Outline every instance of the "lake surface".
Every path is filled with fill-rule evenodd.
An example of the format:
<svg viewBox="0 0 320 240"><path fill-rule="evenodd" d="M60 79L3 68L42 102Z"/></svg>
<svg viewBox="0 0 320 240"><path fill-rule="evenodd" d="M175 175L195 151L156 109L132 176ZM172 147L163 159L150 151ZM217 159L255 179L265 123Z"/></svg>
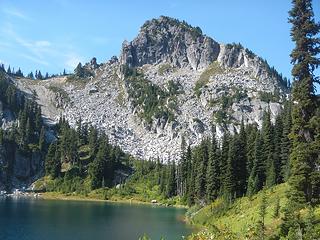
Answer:
<svg viewBox="0 0 320 240"><path fill-rule="evenodd" d="M186 210L181 209L160 207L156 207L145 205L136 205L99 202L71 201L60 201L23 198L16 199L0 197L0 239L3 240L86 240L98 240L102 239L119 240L135 240L145 233L154 240L160 239L162 235L167 240L171 240L182 239L182 237L191 233L191 228L181 221Z"/></svg>

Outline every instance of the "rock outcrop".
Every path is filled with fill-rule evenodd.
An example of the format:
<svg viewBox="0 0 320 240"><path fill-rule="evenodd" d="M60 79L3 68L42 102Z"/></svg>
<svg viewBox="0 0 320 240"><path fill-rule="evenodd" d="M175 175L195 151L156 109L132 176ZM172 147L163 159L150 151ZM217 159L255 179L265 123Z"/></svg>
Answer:
<svg viewBox="0 0 320 240"><path fill-rule="evenodd" d="M120 57L113 57L105 63L97 64L95 59L83 66L91 73L91 77L80 79L70 77L58 77L41 81L35 84L25 78L15 82L17 86L25 92L37 92L46 118L56 122L62 113L73 126L81 116L82 121L96 126L108 134L112 143L119 145L127 152L137 157L146 159L159 157L164 160L175 159L179 156L182 135L186 138L191 145L199 144L202 139L210 134L212 124L216 125L216 132L220 135L227 130L233 132L238 130L240 121L261 125L264 110L270 110L272 119L281 111L281 99L285 98L288 90L285 82L278 73L259 57L247 49L238 44L221 44L202 34L201 29L192 27L186 23L167 17L162 17L145 22L137 37L130 42L124 42ZM63 104L56 104L53 97L58 95ZM132 70L124 74L124 67ZM264 92L270 99L262 98ZM153 105L148 103L152 99Z"/></svg>
<svg viewBox="0 0 320 240"><path fill-rule="evenodd" d="M131 67L140 67L146 64L152 64L167 63L173 65L171 66L182 68L189 67L194 70L202 69L208 66L209 64L217 59L219 52L219 44L209 37L203 35L200 28L195 28L183 22L170 18L161 16L159 19L154 19L145 23L142 27L137 37L131 42L126 41L123 43L122 52L120 59L121 64L125 64Z"/></svg>

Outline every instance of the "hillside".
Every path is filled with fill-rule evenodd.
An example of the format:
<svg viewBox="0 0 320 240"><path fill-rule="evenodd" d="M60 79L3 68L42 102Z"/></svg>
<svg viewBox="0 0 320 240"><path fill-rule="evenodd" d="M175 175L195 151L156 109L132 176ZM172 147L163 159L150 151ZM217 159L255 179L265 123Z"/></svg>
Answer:
<svg viewBox="0 0 320 240"><path fill-rule="evenodd" d="M203 34L201 29L168 17L161 17L146 22L135 39L130 42L124 41L119 57L113 57L107 62L98 65L94 57L91 62L79 67L77 74L38 81L22 78L13 79L17 87L27 93L36 93L38 102L41 106L46 121L52 124L59 119L60 115L64 115L71 125L75 126L77 120L81 118L84 123L91 124L105 131L112 143L120 146L124 151L142 159L159 158L163 160L174 159L179 155L182 135L193 146L199 144L204 137L210 134L211 124L215 123L218 138L227 130L232 132L238 130L242 119L246 123L257 123L261 128L263 112L269 110L273 121L281 109L282 100L288 92L287 83L276 70L270 67L267 62L239 44L222 44Z"/></svg>
<svg viewBox="0 0 320 240"><path fill-rule="evenodd" d="M227 239L258 239L259 234L258 225L261 220L260 211L263 195L262 191L251 197L245 197L237 199L234 203L228 204L221 199L217 199L212 203L205 207L201 208L195 206L189 210L187 214L190 222L196 225L200 226L204 229L189 239L212 239L226 239L223 237L230 237ZM265 231L266 239L277 239L280 234L280 229L284 216L285 208L288 200L286 195L289 188L287 183L276 186L270 189L266 190L265 194L267 202L265 220ZM314 210L315 217L313 225L315 232L320 231L320 208L318 207ZM308 209L304 209L301 213L301 218L307 221L308 217Z"/></svg>

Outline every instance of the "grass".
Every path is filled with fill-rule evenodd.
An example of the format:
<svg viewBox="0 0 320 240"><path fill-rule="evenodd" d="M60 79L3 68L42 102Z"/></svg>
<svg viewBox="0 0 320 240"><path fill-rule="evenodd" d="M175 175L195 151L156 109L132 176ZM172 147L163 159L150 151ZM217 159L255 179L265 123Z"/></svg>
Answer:
<svg viewBox="0 0 320 240"><path fill-rule="evenodd" d="M220 231L226 231L236 236L240 239L244 239L246 234L253 228L254 228L259 219L259 209L262 198L262 193L260 192L251 198L245 197L238 199L232 204L228 204L221 199L218 199L211 204L201 209L190 218L190 222L197 225L204 226L210 229L217 229ZM280 197L280 204L281 210L285 205L287 200L286 197L286 192L288 188L287 184L282 184L266 191L267 203L268 203L265 221L267 234L271 234L274 233L281 222L280 219L281 215L278 217L274 217L274 213L276 206L277 198Z"/></svg>
<svg viewBox="0 0 320 240"><path fill-rule="evenodd" d="M224 73L224 69L221 67L217 61L213 61L208 67L200 76L198 80L196 81L194 89L196 95L198 98L201 94L201 89L206 86L209 82L210 78L211 77L215 75Z"/></svg>
<svg viewBox="0 0 320 240"><path fill-rule="evenodd" d="M152 200L157 200L159 205L181 207L187 207L182 202L181 198L177 196L169 199L165 198L160 192L159 185L155 184L152 174L152 172L143 176L133 174L126 182L119 187L106 188L106 187L90 191L90 183L87 178L83 180L81 189L74 191L70 191L66 192L57 190L56 186L60 186L63 185L63 179L53 179L48 176L43 177L35 182L35 189L39 190L46 189L47 191L42 196L43 198L48 199L75 200L104 201L135 203L151 203ZM84 147L83 151L87 150Z"/></svg>
<svg viewBox="0 0 320 240"><path fill-rule="evenodd" d="M189 209L187 215L188 221L193 224L199 227L203 227L201 231L192 235L187 239L193 240L208 239L228 239L232 240L255 239L257 224L260 219L259 214L263 195L262 191L250 198L248 197L239 198L233 204L228 204L222 199L218 199L211 204L202 208L196 206ZM282 222L283 212L285 206L287 202L286 194L289 189L288 184L283 183L265 191L266 195L267 205L265 220L265 231L267 238L265 239L278 239L274 237L279 233L279 228ZM274 215L278 199L280 200L280 215L276 217ZM320 205L315 210L316 219L320 220Z"/></svg>

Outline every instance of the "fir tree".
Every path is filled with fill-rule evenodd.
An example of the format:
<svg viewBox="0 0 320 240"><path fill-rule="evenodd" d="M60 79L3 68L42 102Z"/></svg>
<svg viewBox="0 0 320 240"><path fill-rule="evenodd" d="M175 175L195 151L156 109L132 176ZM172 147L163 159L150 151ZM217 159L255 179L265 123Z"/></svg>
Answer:
<svg viewBox="0 0 320 240"><path fill-rule="evenodd" d="M314 147L316 131L312 126L312 122L315 116L317 105L315 90L315 84L320 82L315 76L313 71L319 66L320 61L317 57L320 51L320 40L317 36L320 29L320 25L315 23L311 0L292 0L293 7L289 13L290 17L289 21L292 25L291 32L292 39L295 43L295 47L290 55L293 66L292 73L294 84L292 94L293 98L292 123L293 124L291 134L293 143L292 152L290 156L291 168L291 175L289 181L291 188L289 198L291 203L303 204L307 202L311 202L313 194L313 185L311 181L311 176L316 166L315 161L318 157L318 151Z"/></svg>
<svg viewBox="0 0 320 240"><path fill-rule="evenodd" d="M216 139L214 132L213 132L209 150L209 156L207 169L206 176L206 199L208 203L212 201L217 198L219 193L220 187L220 167L219 165L220 161L220 157L218 153L218 149Z"/></svg>

